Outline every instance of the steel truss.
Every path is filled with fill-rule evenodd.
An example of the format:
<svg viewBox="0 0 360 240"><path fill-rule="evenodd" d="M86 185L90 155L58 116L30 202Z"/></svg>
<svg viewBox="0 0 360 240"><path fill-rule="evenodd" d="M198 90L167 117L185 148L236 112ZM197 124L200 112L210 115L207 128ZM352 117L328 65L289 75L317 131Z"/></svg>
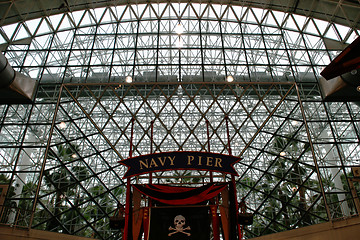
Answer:
<svg viewBox="0 0 360 240"><path fill-rule="evenodd" d="M320 149L332 144L319 137L319 131L325 131L327 123L315 121L317 114L306 110L304 106L311 105L324 106L323 102L316 100L301 100L299 89L303 91L313 91L313 86L303 86L299 88L293 83L238 83L230 84L201 82L188 84L171 83L155 84L67 84L62 87L49 133L48 141L43 161L33 173L41 177L41 185L31 181L25 184L39 186L33 190L33 199L38 201L33 216L27 216L33 227L48 230L102 238L112 238L119 235L108 228L108 219L114 212L118 203L124 203L124 183L121 179L126 169L117 162L129 156L131 119L135 119L133 147L134 155L146 154L150 152L150 124L154 120L154 152L185 150L207 151L206 120L209 120L211 151L222 153L228 152L225 116L228 116L232 153L243 158L236 166L239 176L236 180L237 184L238 198L245 197L250 211L255 212L255 224L247 228L245 235L249 237L314 224L345 215L341 207L345 204L338 199L341 194L346 195L349 214L355 214L356 210L351 200L350 190L338 190L324 177L324 173L329 174L331 167L319 153L328 155L333 149L326 152ZM199 184L209 182L209 173L201 171L172 171L153 174L153 180L160 183L185 184ZM149 182L147 177L132 179L138 182ZM349 168L338 166L339 171L350 172ZM215 179L225 177L215 174ZM18 198L24 201L22 193Z"/></svg>
<svg viewBox="0 0 360 240"><path fill-rule="evenodd" d="M185 3L179 3L116 6L65 13L60 16L51 16L1 27L0 45L13 68L40 81L34 103L29 105L0 105L0 182L10 184L0 222L10 224L103 239L118 239L122 232L109 229L108 217L113 215L118 203L125 203L123 175L125 170L117 161L129 157L132 120L134 119L133 151L134 156L152 152L189 150L206 151L225 153L229 151L225 117L228 117L229 132L232 154L243 158L236 166L239 175L236 179L238 198L245 197L249 210L254 213L254 224L245 230L245 237L249 238L351 216L358 213L355 192L349 185L359 188L358 182L352 179L351 168L358 165L360 153L359 142L359 105L352 103L323 103L317 83L320 70L329 63L343 47L343 43L350 43L359 33L356 29L293 14L238 6ZM202 171L176 171L153 174L154 182L195 185L210 182L209 173ZM180 20L186 31L180 37L174 30ZM225 83L225 77L232 74L235 82ZM134 83L124 83L125 76L132 76ZM132 179L139 182L148 182L146 176ZM222 174L214 174L214 179L225 180ZM175 45L180 38L184 45L180 48ZM153 121L153 142L150 136ZM207 120L210 139L207 138Z"/></svg>

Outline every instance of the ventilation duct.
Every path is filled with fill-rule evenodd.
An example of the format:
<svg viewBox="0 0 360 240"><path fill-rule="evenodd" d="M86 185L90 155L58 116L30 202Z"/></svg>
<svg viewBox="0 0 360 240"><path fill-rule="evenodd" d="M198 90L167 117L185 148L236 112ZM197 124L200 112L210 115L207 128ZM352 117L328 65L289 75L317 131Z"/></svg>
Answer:
<svg viewBox="0 0 360 240"><path fill-rule="evenodd" d="M339 54L321 73L322 77L319 81L323 99L325 101L347 101L354 102L360 106L360 59L359 55L360 49L360 37L359 37L354 41Z"/></svg>
<svg viewBox="0 0 360 240"><path fill-rule="evenodd" d="M36 88L36 81L18 72L14 71L5 57L1 52L0 54L0 104L15 104L28 103L32 103L34 95Z"/></svg>

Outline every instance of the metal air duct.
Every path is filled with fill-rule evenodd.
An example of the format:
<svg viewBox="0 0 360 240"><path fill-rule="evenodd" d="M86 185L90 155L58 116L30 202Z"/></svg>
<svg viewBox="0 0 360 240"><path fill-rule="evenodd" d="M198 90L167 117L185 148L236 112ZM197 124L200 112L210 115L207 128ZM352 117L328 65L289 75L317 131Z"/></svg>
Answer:
<svg viewBox="0 0 360 240"><path fill-rule="evenodd" d="M5 56L0 52L0 104L15 104L28 103L32 103L36 89L36 80L35 80L15 71L10 65Z"/></svg>

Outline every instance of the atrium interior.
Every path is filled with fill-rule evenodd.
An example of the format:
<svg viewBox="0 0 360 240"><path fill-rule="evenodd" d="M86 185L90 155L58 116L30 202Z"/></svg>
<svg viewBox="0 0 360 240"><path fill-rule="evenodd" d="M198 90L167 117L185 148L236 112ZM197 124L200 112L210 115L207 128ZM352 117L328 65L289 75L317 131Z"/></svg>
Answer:
<svg viewBox="0 0 360 240"><path fill-rule="evenodd" d="M356 1L278 1L285 4L274 5L269 1L220 1L205 3L197 1L170 1L162 3L155 1L72 1L68 0L40 1L36 4L25 1L0 1L0 50L15 72L35 81L34 92L26 102L10 102L6 96L0 96L0 224L99 239L121 239L123 231L110 228L109 218L115 214L119 205L126 203L126 181L123 177L128 168L118 162L130 157L155 153L179 151L201 151L232 155L242 159L233 166L238 174L235 178L237 200L244 199L247 205L247 211L253 214L253 224L243 228L243 238L248 239L359 215L360 205L357 195L360 190L360 101L323 101L324 94L320 85L321 73L346 47L360 37L360 3ZM217 182L232 181L229 175L201 170L156 171L152 176L155 183L186 186L200 186L213 181ZM149 183L148 175L130 178L132 183Z"/></svg>

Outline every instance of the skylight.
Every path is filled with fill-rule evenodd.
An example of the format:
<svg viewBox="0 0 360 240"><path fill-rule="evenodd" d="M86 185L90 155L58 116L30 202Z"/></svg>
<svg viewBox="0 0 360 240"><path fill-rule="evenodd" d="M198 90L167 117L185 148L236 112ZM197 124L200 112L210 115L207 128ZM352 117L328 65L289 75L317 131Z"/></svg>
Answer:
<svg viewBox="0 0 360 240"><path fill-rule="evenodd" d="M55 64L72 70L68 72L68 77L85 77L85 81L94 74L106 73L110 69L115 78L123 79L130 73L118 71L122 69L130 69L131 75L142 76L148 71L161 70L161 75L181 77L186 76L199 76L204 72L215 72L223 80L226 74L233 76L235 82L239 79L251 79L251 73L261 73L268 69L270 78L264 80L279 81L285 73L283 69L292 69L293 76L298 75L292 65L310 66L315 64L314 69L323 68L334 56L325 57L321 62L310 61L306 54L295 52L291 49L307 49L312 52L321 51L326 49L319 36L335 40L354 39L357 35L348 27L298 15L262 9L214 4L180 3L182 4L147 4L120 6L84 10L50 16L1 27L10 41L19 41L29 38L30 48L33 52L25 58L35 58L39 65L35 66L32 59L20 59L16 62L21 66L23 61L24 67L53 66ZM90 70L88 74L79 75L84 65ZM44 54L44 49L60 51L56 54ZM7 42L7 38L0 38L1 43ZM188 67L194 64L199 64L199 68ZM177 32L181 25L180 37ZM164 68L162 64L172 65ZM52 75L54 71L46 71Z"/></svg>

